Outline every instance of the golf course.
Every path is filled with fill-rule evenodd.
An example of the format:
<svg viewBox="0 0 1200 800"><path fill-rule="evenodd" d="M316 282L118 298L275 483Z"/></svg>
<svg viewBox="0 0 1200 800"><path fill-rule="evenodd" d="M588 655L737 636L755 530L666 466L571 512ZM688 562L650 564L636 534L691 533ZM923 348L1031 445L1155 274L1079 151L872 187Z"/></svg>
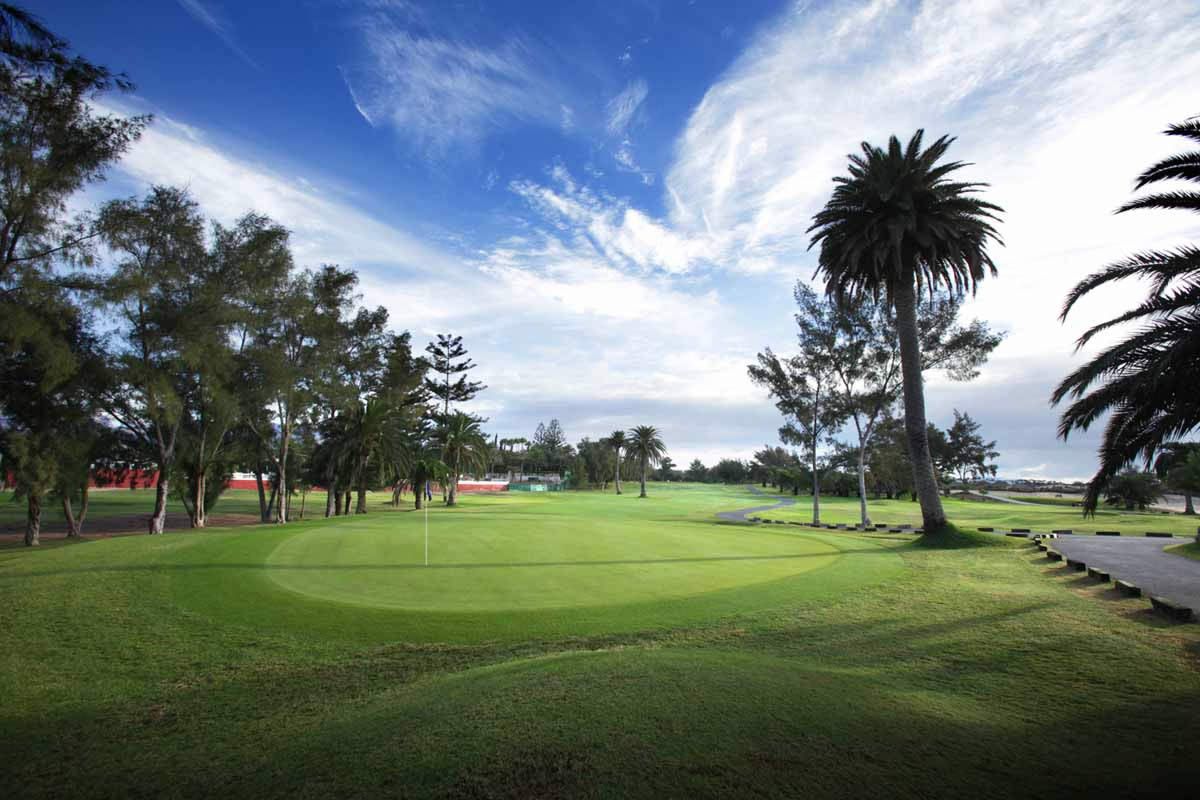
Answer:
<svg viewBox="0 0 1200 800"><path fill-rule="evenodd" d="M1191 798L1200 792L1200 111L1200 3L806 0L570 3L355 0L279 4L205 0L147 3L0 0L0 800L303 800L393 797L411 800Z"/></svg>
<svg viewBox="0 0 1200 800"><path fill-rule="evenodd" d="M1144 601L1123 598L1039 558L1026 545L980 536L969 547L936 548L909 534L832 532L721 522L716 513L763 504L747 488L652 483L648 497L586 492L466 496L457 507L436 506L426 513L393 509L375 494L367 515L147 536L123 536L0 549L3 655L0 659L5 796L344 796L467 797L720 795L735 792L816 796L1003 796L1017 779L1034 795L1171 794L1178 782L1200 778L1190 744L1200 732L1200 633L1154 616Z"/></svg>

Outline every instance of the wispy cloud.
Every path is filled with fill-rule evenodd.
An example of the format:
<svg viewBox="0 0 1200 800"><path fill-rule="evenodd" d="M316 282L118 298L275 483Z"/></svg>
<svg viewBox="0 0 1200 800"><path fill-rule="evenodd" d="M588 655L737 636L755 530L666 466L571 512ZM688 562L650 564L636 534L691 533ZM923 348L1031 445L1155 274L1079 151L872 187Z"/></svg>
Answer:
<svg viewBox="0 0 1200 800"><path fill-rule="evenodd" d="M645 80L639 78L630 82L624 89L610 100L606 106L606 129L609 135L618 139L613 154L618 171L637 174L645 185L653 185L655 178L654 173L640 166L634 154L633 142L628 129L633 125L649 94L649 87Z"/></svg>
<svg viewBox="0 0 1200 800"><path fill-rule="evenodd" d="M388 307L395 327L410 329L419 339L447 329L466 335L489 390L474 410L491 418L499 432L520 432L535 425L538 415L560 417L573 436L596 435L648 419L665 420L674 447L701 454L720 449L688 422L688 415L732 409L744 420L756 419L756 397L747 383L727 379L742 372L745 343L719 294L713 288L675 283L668 268L682 261L662 229L635 210L610 217L605 209L616 202L581 187L562 167L553 171L551 185L515 184L508 188L537 208L537 216L556 214L557 224L547 222L478 250L446 248L361 208L358 201L321 178L240 154L244 148L195 126L158 114L155 123L117 166L117 179L104 190L139 191L156 182L188 187L208 215L227 224L249 210L265 213L292 229L297 264L339 263L359 270L365 303Z"/></svg>
<svg viewBox="0 0 1200 800"><path fill-rule="evenodd" d="M499 45L485 46L408 29L408 21L378 10L362 18L357 28L363 44L362 55L342 69L344 79L360 113L374 127L389 127L429 155L442 156L452 147L474 148L486 135L521 122L572 128L575 118L566 92L554 79L544 57L528 40L514 35Z"/></svg>
<svg viewBox="0 0 1200 800"><path fill-rule="evenodd" d="M610 134L616 136L623 136L628 129L636 113L648 96L649 89L645 80L639 78L631 82L619 93L609 101L606 108L607 114L607 129Z"/></svg>
<svg viewBox="0 0 1200 800"><path fill-rule="evenodd" d="M198 0L178 0L180 5L195 19L217 36L226 46L232 52L249 65L256 69L260 69L259 65L251 58L237 42L233 34L232 26L219 10Z"/></svg>
<svg viewBox="0 0 1200 800"><path fill-rule="evenodd" d="M986 0L965 4L951 0L864 0L817 5L799 1L759 32L729 70L704 94L675 143L675 157L664 182L667 216L658 219L614 198L560 180L513 185L549 226L582 234L563 238L564 245L595 249L619 269L660 271L668 275L750 275L784 284L810 275L814 260L804 230L860 141L884 142L892 132L906 137L919 127L960 136L952 154L975 164L964 174L993 183L988 196L1008 209L1002 230L1007 246L996 251L1002 278L987 282L967 311L1010 333L979 381L967 386L938 382L929 402L934 419L948 418L953 407L968 408L1008 450L1002 465L1016 469L1046 464L1047 474L1078 475L1089 472L1094 438L1058 444L1046 397L1072 362L1073 339L1084 323L1128 304L1128 289L1097 294L1065 330L1056 319L1063 294L1084 274L1134 249L1177 244L1200 235L1195 219L1167 214L1111 214L1129 196L1133 175L1175 146L1159 133L1165 124L1197 113L1192 77L1200 73L1200 8L1188 0L1164 0L1150 13L1136 0L1045 4L1034 0ZM634 81L607 105L608 132L622 131L615 157L647 95ZM1021 386L1022 404L1013 405L1013 392L996 395L999 386Z"/></svg>
<svg viewBox="0 0 1200 800"><path fill-rule="evenodd" d="M1002 228L1007 247L996 251L1002 278L987 282L969 311L1011 332L978 383L971 386L939 386L930 407L946 416L955 403L967 404L1003 444L1033 437L1042 444L1006 454L1004 465L1056 464L1061 474L1086 474L1092 456L1089 438L1064 446L1056 443L1053 412L1046 408L1051 385L1070 365L1074 334L1082 323L1128 303L1127 291L1094 298L1065 331L1055 319L1064 293L1079 277L1130 250L1171 244L1200 233L1194 220L1166 214L1112 216L1112 210L1128 197L1133 176L1172 146L1158 133L1167 123L1197 113L1193 79L1200 71L1200 7L1186 0L1163 0L1151 12L1134 0L1056 3L871 0L816 7L800 2L760 33L728 72L707 91L677 142L677 158L667 176L671 228L682 238L708 236L726 246L722 262L736 271L808 277L814 256L806 251L805 222L830 193L830 177L845 170L845 156L862 140L878 142L925 127L931 137L950 132L960 137L951 154L974 163L968 175L993 183L988 196L1008 209ZM994 395L997 384L1011 390L1016 380L1030 397L1018 414L1009 410L1014 392Z"/></svg>

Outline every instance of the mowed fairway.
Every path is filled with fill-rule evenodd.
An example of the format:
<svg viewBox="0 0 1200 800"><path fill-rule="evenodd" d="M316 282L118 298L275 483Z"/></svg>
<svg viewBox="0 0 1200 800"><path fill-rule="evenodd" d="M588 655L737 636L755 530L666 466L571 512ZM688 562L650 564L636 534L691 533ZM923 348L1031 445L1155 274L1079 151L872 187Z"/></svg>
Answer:
<svg viewBox="0 0 1200 800"><path fill-rule="evenodd" d="M424 515L373 504L368 516L157 537L135 536L0 551L0 723L0 796L444 797L883 796L894 797L1179 796L1178 785L1200 779L1191 744L1200 734L1200 626L1170 624L1150 614L1146 601L1122 598L1010 542L948 550L919 547L909 535L814 532L798 527L721 524L714 512L763 504L742 488L652 485L650 499L594 493L465 497L462 508L430 510L430 567L424 567Z"/></svg>

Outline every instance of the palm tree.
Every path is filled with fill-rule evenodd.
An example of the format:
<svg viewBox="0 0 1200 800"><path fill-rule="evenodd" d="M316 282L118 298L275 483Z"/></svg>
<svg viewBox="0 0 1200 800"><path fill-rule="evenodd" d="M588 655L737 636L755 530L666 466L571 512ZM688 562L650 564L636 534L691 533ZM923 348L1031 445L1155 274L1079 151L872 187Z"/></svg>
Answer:
<svg viewBox="0 0 1200 800"><path fill-rule="evenodd" d="M425 499L425 486L428 481L445 481L449 473L449 468L441 461L429 453L419 453L408 462L408 472L413 486L415 499L415 510L420 510L424 507Z"/></svg>
<svg viewBox="0 0 1200 800"><path fill-rule="evenodd" d="M633 427L629 432L626 444L627 452L638 458L640 466L640 498L647 497L646 489L647 471L649 465L656 465L661 462L666 455L666 448L656 428L648 425Z"/></svg>
<svg viewBox="0 0 1200 800"><path fill-rule="evenodd" d="M944 136L922 151L923 130L918 130L904 148L894 135L885 149L862 142L862 154L849 156L849 177L834 177L836 187L824 208L816 214L808 231L815 232L810 246L821 245L818 272L826 281L826 293L843 302L883 295L895 310L901 357L906 430L914 478L927 534L937 531L946 525L928 444L917 315L918 295L943 289L956 293L972 292L987 273L996 274L995 266L987 251L988 244L1000 241L993 225L1002 209L973 195L987 184L951 181L947 176L966 165L962 162L938 163L955 139Z"/></svg>
<svg viewBox="0 0 1200 800"><path fill-rule="evenodd" d="M371 398L363 402L356 403L348 415L346 434L344 441L350 473L350 488L357 492L356 514L367 514L366 494L371 465L381 466L389 456L399 432L394 424L395 416L393 407L384 399Z"/></svg>
<svg viewBox="0 0 1200 800"><path fill-rule="evenodd" d="M1087 490L1084 506L1086 512L1094 511L1106 482L1139 457L1148 464L1165 444L1200 426L1200 315L1200 246L1183 246L1173 250L1142 252L1103 268L1078 283L1068 295L1060 318L1064 319L1080 299L1096 288L1129 277L1150 279L1149 295L1141 304L1123 314L1089 328L1077 341L1078 350L1099 333L1132 321L1141 325L1127 338L1107 348L1065 378L1052 395L1055 406L1069 397L1072 401L1060 419L1058 433L1064 440L1074 430L1085 430L1103 415L1109 415L1100 450L1100 465ZM1161 160L1139 176L1136 189L1175 178L1200 183L1200 152L1191 152ZM1123 205L1117 213L1138 209L1180 209L1200 212L1200 191L1170 191L1147 195ZM1168 128L1164 133L1200 143L1200 119L1196 118Z"/></svg>
<svg viewBox="0 0 1200 800"><path fill-rule="evenodd" d="M612 433L606 441L608 446L612 448L615 454L615 471L614 475L615 487L615 493L618 495L622 494L620 479L621 457L622 450L625 449L627 444L625 431L617 430Z"/></svg>
<svg viewBox="0 0 1200 800"><path fill-rule="evenodd" d="M457 499L457 488L459 477L463 472L481 465L487 460L488 442L481 429L479 419L460 411L454 411L446 418L443 430L442 457L448 469L447 482L448 491L446 505L455 507Z"/></svg>

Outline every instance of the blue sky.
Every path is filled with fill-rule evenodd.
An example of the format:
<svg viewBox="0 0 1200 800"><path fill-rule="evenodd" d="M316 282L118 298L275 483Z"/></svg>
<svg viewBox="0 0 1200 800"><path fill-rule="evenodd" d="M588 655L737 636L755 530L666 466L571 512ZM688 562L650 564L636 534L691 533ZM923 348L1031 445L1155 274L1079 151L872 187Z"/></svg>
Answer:
<svg viewBox="0 0 1200 800"><path fill-rule="evenodd" d="M490 389L474 404L501 435L530 434L538 421L558 417L573 440L644 422L661 427L675 462L741 455L776 440L777 412L745 376L745 366L764 345L785 353L793 341L791 286L813 274L804 229L858 142L925 129L959 136L953 155L974 162L971 177L992 183L991 198L1006 208L999 280L988 280L966 310L1009 335L978 381L959 385L931 375L927 392L930 417L944 427L956 408L970 412L999 443L1002 475L1079 479L1092 471L1095 435L1058 443L1049 390L1079 359L1071 344L1086 323L1131 302L1129 286L1091 298L1065 326L1056 319L1063 294L1082 275L1133 250L1196 240L1196 220L1164 214L1112 215L1145 165L1179 146L1159 134L1167 124L1200 112L1193 86L1200 71L1200 8L1192 1L863 0L842 2L399 2L388 0L235 3L228 0L161 0L129 10L128 2L45 0L31 7L86 56L129 73L138 86L134 95L106 100L114 110L155 113L156 124L86 204L159 182L188 185L211 217L227 221L253 208L290 226L300 264L339 263L360 270L364 303L388 306L394 324L423 340L440 330L463 334Z"/></svg>

